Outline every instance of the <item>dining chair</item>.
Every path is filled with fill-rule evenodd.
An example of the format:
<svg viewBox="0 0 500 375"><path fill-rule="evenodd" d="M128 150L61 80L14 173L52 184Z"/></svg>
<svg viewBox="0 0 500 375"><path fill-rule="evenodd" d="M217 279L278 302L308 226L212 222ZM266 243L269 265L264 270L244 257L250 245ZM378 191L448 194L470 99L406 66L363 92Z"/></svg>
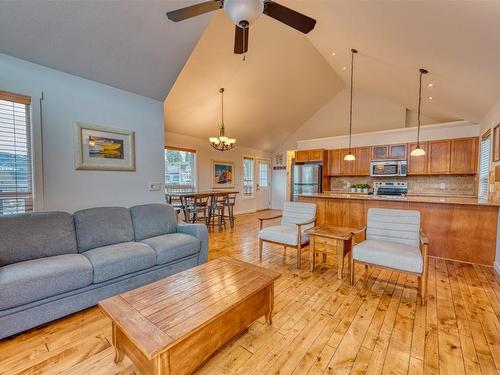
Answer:
<svg viewBox="0 0 500 375"><path fill-rule="evenodd" d="M428 240L420 228L420 212L412 210L369 208L368 213L367 226L364 230L364 240L354 246L350 256L351 264L351 286L354 282L354 263L360 263L366 266L373 266L406 273L417 276L419 293L422 305L425 304L427 284L428 267L427 250Z"/></svg>
<svg viewBox="0 0 500 375"><path fill-rule="evenodd" d="M210 209L209 216L208 225L214 229L216 225L219 230L226 228L225 215L226 202L228 198L228 194L223 192L217 193L212 194L211 201L209 209Z"/></svg>
<svg viewBox="0 0 500 375"><path fill-rule="evenodd" d="M259 241L259 258L262 262L263 243L266 242L283 245L285 251L287 246L294 247L297 249L297 268L301 268L301 249L309 244L309 236L304 232L308 229L314 227L316 220L316 204L311 203L293 202L286 202L281 215L265 218L257 218L260 222L260 230L258 235ZM268 220L281 218L281 224L263 228L263 222Z"/></svg>
<svg viewBox="0 0 500 375"><path fill-rule="evenodd" d="M201 221L208 225L209 213L209 202L211 195L209 194L195 194L184 196L182 200L183 202L184 210L187 222L195 223Z"/></svg>
<svg viewBox="0 0 500 375"><path fill-rule="evenodd" d="M227 213L226 218L228 219L231 228L234 228L235 217L234 214L234 210L236 199L237 194L235 193L228 193L225 205L227 209Z"/></svg>

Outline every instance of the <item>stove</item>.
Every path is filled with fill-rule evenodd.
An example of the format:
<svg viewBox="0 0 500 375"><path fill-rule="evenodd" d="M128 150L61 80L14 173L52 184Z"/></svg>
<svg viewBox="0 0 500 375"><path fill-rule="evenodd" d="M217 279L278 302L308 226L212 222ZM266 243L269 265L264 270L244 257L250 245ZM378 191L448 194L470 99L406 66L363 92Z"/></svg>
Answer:
<svg viewBox="0 0 500 375"><path fill-rule="evenodd" d="M382 196L399 197L407 195L408 189L407 182L397 181L387 182L374 182L374 195Z"/></svg>

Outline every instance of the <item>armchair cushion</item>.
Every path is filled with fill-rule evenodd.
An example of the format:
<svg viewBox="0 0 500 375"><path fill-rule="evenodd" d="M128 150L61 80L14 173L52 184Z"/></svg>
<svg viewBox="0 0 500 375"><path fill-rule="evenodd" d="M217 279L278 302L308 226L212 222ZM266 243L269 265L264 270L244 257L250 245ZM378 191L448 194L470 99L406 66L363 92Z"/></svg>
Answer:
<svg viewBox="0 0 500 375"><path fill-rule="evenodd" d="M420 211L410 210L392 209L370 208L368 211L368 215L366 237L367 240L376 240L396 242L416 247L419 247Z"/></svg>
<svg viewBox="0 0 500 375"><path fill-rule="evenodd" d="M422 273L423 267L423 261L419 247L396 242L389 241L368 239L354 246L353 251L353 258L358 261L414 273Z"/></svg>
<svg viewBox="0 0 500 375"><path fill-rule="evenodd" d="M279 225L263 228L259 233L259 239L266 241L270 241L284 244L292 246L297 246L297 237L298 229L297 225L293 224L283 224ZM308 228L302 228L301 243L304 244L309 241L309 236L303 232Z"/></svg>
<svg viewBox="0 0 500 375"><path fill-rule="evenodd" d="M282 214L282 219L281 224L298 224L313 221L316 217L316 204L311 203L293 202L285 202ZM306 225L301 229L305 230L314 227L314 223L310 224Z"/></svg>

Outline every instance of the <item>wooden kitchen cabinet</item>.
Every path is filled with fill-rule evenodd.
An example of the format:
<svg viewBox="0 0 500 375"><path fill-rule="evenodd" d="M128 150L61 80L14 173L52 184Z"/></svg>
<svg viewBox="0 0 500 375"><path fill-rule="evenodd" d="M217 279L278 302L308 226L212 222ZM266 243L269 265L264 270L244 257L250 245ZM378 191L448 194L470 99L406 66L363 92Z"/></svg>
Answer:
<svg viewBox="0 0 500 375"><path fill-rule="evenodd" d="M371 147L358 147L353 151L356 157L355 164L355 176L370 176L370 165Z"/></svg>
<svg viewBox="0 0 500 375"><path fill-rule="evenodd" d="M345 148L347 149L341 149L340 152L340 157L341 167L340 171L342 176L351 176L355 175L355 166L356 162L354 161L348 161L344 160L344 158L348 153L349 155L349 149ZM356 149L351 150L354 152L355 150Z"/></svg>
<svg viewBox="0 0 500 375"><path fill-rule="evenodd" d="M322 162L324 157L324 150L322 149L317 149L313 150L300 150L296 151L295 156L295 163L300 162L298 163L305 162Z"/></svg>
<svg viewBox="0 0 500 375"><path fill-rule="evenodd" d="M398 160L403 160L407 159L407 145L405 144L393 144L389 145L389 159Z"/></svg>
<svg viewBox="0 0 500 375"><path fill-rule="evenodd" d="M411 151L416 150L417 142L408 144L408 166L407 175L423 175L427 174L428 158L428 146L427 142L420 142L420 148L424 150L427 154L420 156L411 156Z"/></svg>
<svg viewBox="0 0 500 375"><path fill-rule="evenodd" d="M331 176L340 176L341 174L341 149L336 149L332 150L328 150L328 175Z"/></svg>
<svg viewBox="0 0 500 375"><path fill-rule="evenodd" d="M379 145L375 146L372 146L372 152L371 159L374 160L385 160L389 158L389 145Z"/></svg>
<svg viewBox="0 0 500 375"><path fill-rule="evenodd" d="M450 170L451 152L451 140L447 139L448 140L442 140L428 141L428 145L427 160L428 163L427 168L427 174L449 174Z"/></svg>
<svg viewBox="0 0 500 375"><path fill-rule="evenodd" d="M475 137L471 138L451 139L450 170L450 174L473 174L477 173L478 138Z"/></svg>

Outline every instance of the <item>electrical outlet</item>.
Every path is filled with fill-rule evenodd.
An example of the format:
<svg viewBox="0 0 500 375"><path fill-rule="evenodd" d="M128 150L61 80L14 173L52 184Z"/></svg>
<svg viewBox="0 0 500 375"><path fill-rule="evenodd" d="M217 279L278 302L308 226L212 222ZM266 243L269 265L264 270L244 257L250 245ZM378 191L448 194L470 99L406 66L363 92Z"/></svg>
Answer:
<svg viewBox="0 0 500 375"><path fill-rule="evenodd" d="M150 190L148 191L160 191L161 189L161 183L149 183L148 189Z"/></svg>
<svg viewBox="0 0 500 375"><path fill-rule="evenodd" d="M440 189L446 189L446 184L442 182L441 184L440 182Z"/></svg>

